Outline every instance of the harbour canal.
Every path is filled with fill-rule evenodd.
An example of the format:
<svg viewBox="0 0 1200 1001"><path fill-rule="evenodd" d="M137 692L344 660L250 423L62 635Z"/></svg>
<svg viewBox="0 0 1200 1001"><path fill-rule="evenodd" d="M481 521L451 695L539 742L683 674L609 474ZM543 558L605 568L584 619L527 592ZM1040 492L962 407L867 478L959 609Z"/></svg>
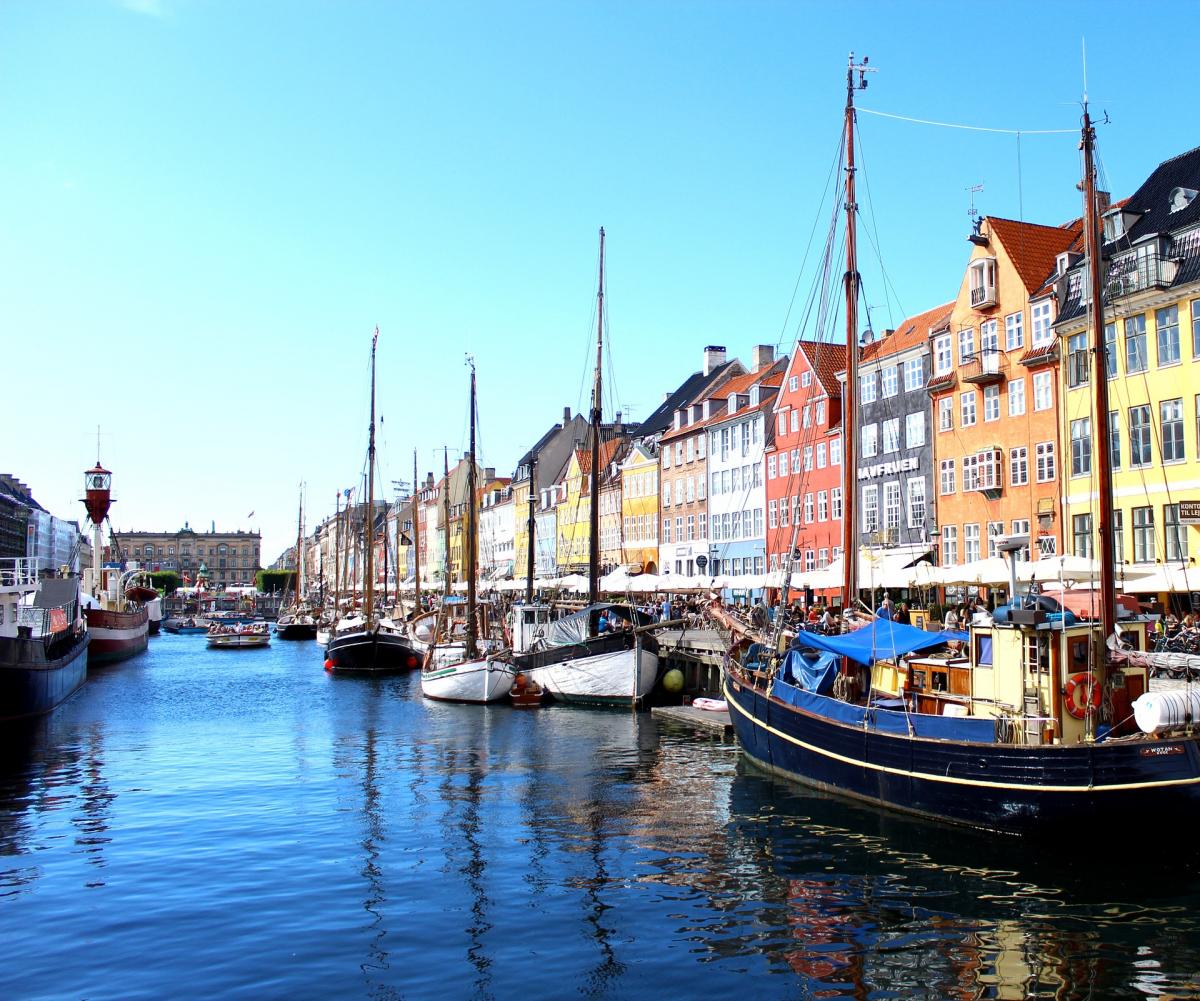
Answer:
<svg viewBox="0 0 1200 1001"><path fill-rule="evenodd" d="M1200 884L1189 832L1172 832L1168 818L1148 818L1143 842L1110 844L1105 866L1080 861L1105 833L1080 830L1078 844L1032 846L898 819L777 784L746 767L735 743L638 714L554 706L534 711L427 703L415 674L371 681L326 676L313 643L274 642L268 650L209 651L201 637L162 635L142 657L93 672L78 696L32 727L5 730L0 770L0 996L13 999L210 997L597 998L983 998L1200 997Z"/></svg>

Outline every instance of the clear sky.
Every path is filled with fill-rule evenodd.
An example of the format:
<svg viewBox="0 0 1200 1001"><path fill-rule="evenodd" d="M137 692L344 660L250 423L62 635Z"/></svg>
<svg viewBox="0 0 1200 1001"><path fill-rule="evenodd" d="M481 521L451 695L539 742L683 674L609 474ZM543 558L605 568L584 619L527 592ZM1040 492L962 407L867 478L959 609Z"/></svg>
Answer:
<svg viewBox="0 0 1200 1001"><path fill-rule="evenodd" d="M811 285L812 262L802 268L811 232L827 228L822 194L837 145L848 51L867 54L877 69L860 107L946 122L1028 131L1078 128L1085 35L1092 111L1112 118L1098 133L1105 177L1116 198L1131 192L1159 161L1197 145L1188 47L1200 9L1195 3L960 3L584 2L426 3L278 0L2 0L0 14L0 315L7 408L0 424L0 469L22 478L53 514L80 517L81 472L95 461L98 424L102 462L114 472L114 525L127 529L259 528L267 563L294 538L299 483L307 483L308 525L332 512L336 490L358 482L366 447L369 336L379 326L379 441L384 481L410 477L415 447L422 471L441 468L440 446L465 450L467 351L478 361L482 461L504 473L567 407L588 408L599 226L606 226L611 376L605 407L643 418L700 363L702 346L715 342L747 361L752 344L788 344L796 335L792 289ZM1056 224L1079 214L1077 135L1015 136L939 128L862 115L864 279L876 329L955 296L968 252L968 186L985 184L975 203L985 213ZM873 239L892 289L881 279Z"/></svg>

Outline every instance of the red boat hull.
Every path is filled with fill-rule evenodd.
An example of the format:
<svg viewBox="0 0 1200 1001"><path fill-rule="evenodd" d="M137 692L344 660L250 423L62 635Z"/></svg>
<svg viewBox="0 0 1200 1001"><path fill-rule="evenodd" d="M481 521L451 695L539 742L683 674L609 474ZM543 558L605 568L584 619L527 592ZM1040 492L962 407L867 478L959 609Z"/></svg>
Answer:
<svg viewBox="0 0 1200 1001"><path fill-rule="evenodd" d="M119 612L90 608L84 610L90 635L89 660L92 664L116 662L137 655L146 649L148 644L149 618L148 610L144 607L133 611Z"/></svg>

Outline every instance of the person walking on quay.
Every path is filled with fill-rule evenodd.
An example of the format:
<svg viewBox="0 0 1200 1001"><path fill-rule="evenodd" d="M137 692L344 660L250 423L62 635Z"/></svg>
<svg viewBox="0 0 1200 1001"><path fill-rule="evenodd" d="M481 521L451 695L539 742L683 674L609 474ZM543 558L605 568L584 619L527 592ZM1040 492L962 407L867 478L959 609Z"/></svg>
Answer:
<svg viewBox="0 0 1200 1001"><path fill-rule="evenodd" d="M891 597L885 596L876 611L876 616L881 619L889 620L893 619Z"/></svg>
<svg viewBox="0 0 1200 1001"><path fill-rule="evenodd" d="M901 602L898 606L893 619L896 623L907 625L911 625L911 617L906 603Z"/></svg>
<svg viewBox="0 0 1200 1001"><path fill-rule="evenodd" d="M661 616L660 621L666 622L670 620L672 615L672 607L670 597L669 595L665 595L661 605Z"/></svg>

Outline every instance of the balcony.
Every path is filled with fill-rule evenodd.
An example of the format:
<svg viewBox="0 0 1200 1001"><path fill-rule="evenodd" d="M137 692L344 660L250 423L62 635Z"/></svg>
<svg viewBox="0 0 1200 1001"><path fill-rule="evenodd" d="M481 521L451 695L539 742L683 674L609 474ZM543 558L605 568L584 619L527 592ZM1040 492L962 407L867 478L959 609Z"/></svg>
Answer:
<svg viewBox="0 0 1200 1001"><path fill-rule="evenodd" d="M970 288L970 301L972 308L981 309L997 306L997 293L995 285L988 283Z"/></svg>
<svg viewBox="0 0 1200 1001"><path fill-rule="evenodd" d="M963 383L987 384L1005 382L1008 376L1008 362L1006 354L997 348L985 348L966 358L960 370Z"/></svg>
<svg viewBox="0 0 1200 1001"><path fill-rule="evenodd" d="M1105 287L1106 297L1109 301L1146 290L1167 288L1177 279L1179 260L1162 257L1157 252L1130 254L1114 261Z"/></svg>

